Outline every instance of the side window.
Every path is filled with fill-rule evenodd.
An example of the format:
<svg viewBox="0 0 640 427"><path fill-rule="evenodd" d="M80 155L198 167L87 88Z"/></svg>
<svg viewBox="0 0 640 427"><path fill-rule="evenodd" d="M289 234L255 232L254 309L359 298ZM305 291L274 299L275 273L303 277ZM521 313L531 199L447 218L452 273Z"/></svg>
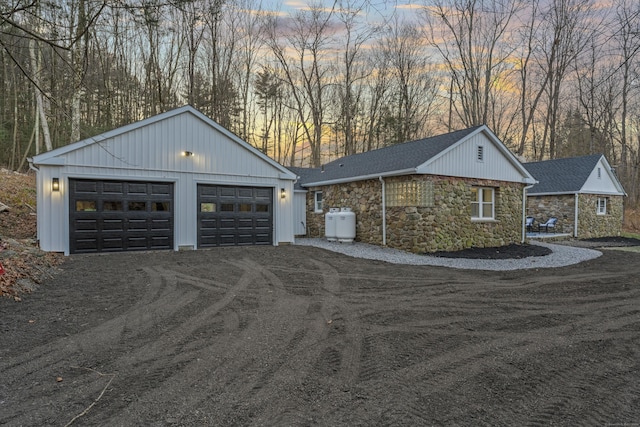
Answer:
<svg viewBox="0 0 640 427"><path fill-rule="evenodd" d="M472 187L471 192L471 218L474 220L490 220L494 219L495 211L494 207L495 203L494 196L494 188L480 187Z"/></svg>
<svg viewBox="0 0 640 427"><path fill-rule="evenodd" d="M316 191L314 194L314 208L315 212L322 212L323 210L323 196L322 191Z"/></svg>
<svg viewBox="0 0 640 427"><path fill-rule="evenodd" d="M597 214L600 215L606 215L607 211L607 198L598 198L597 201Z"/></svg>

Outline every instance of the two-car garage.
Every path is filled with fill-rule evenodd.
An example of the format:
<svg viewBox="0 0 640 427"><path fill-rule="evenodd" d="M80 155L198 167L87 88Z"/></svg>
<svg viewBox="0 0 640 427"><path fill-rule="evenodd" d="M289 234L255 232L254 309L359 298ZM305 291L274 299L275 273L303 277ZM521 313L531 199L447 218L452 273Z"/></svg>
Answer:
<svg viewBox="0 0 640 427"><path fill-rule="evenodd" d="M70 253L82 253L166 249L172 249L174 244L174 183L77 179L69 179L69 229ZM270 245L273 241L273 189L266 187L244 187L220 185L198 184L197 217L198 248L243 245Z"/></svg>
<svg viewBox="0 0 640 427"><path fill-rule="evenodd" d="M38 205L38 237L41 249L69 254L153 250L176 250L245 245L277 245L293 242L293 185L296 178L294 174L190 106L186 106L37 156L29 161L37 173Z"/></svg>

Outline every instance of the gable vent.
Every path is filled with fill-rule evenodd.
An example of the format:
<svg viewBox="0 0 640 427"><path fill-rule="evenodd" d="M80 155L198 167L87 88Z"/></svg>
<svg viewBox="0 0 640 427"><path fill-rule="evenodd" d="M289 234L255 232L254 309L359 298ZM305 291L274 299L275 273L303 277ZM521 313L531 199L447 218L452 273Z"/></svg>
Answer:
<svg viewBox="0 0 640 427"><path fill-rule="evenodd" d="M477 148L477 161L481 162L484 161L484 146L480 145L478 145Z"/></svg>

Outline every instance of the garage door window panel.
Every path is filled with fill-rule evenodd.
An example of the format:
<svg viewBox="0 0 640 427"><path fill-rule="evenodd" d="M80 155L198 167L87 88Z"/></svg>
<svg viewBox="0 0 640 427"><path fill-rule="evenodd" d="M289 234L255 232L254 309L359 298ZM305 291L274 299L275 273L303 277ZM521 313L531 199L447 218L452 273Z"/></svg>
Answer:
<svg viewBox="0 0 640 427"><path fill-rule="evenodd" d="M142 202L136 201L134 202L129 202L128 205L128 210L131 211L145 211L146 209L146 202Z"/></svg>
<svg viewBox="0 0 640 427"><path fill-rule="evenodd" d="M75 202L75 208L76 212L95 212L96 210L97 203L96 201L86 200L80 200Z"/></svg>
<svg viewBox="0 0 640 427"><path fill-rule="evenodd" d="M152 212L170 212L171 206L169 202L151 202L151 208Z"/></svg>
<svg viewBox="0 0 640 427"><path fill-rule="evenodd" d="M234 203L221 203L220 208L220 212L234 212Z"/></svg>
<svg viewBox="0 0 640 427"><path fill-rule="evenodd" d="M120 212L123 210L123 206L121 201L104 201L103 204L103 210L106 211L113 211Z"/></svg>
<svg viewBox="0 0 640 427"><path fill-rule="evenodd" d="M215 213L216 211L216 204L214 203L200 203L200 212L209 213Z"/></svg>

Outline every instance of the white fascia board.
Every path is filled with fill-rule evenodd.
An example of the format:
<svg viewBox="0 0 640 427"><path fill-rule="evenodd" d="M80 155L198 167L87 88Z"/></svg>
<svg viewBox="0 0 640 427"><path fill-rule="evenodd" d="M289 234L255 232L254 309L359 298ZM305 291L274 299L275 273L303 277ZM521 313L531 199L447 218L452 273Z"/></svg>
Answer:
<svg viewBox="0 0 640 427"><path fill-rule="evenodd" d="M487 137L507 159L522 175L522 183L531 185L540 182L535 179L517 158L513 154L497 137L485 124L468 135L462 138L457 142L439 153L421 165L420 165L415 169L427 174L428 165L434 162L469 139L480 133L484 133Z"/></svg>
<svg viewBox="0 0 640 427"><path fill-rule="evenodd" d="M403 170L372 174L352 177L342 178L332 180L322 181L313 182L304 184L305 187L320 186L332 185L366 180L373 179L377 179L381 177L399 176L412 174L416 174L419 172L414 168Z"/></svg>
<svg viewBox="0 0 640 427"><path fill-rule="evenodd" d="M32 164L40 166L62 166L66 165L66 161L65 157L52 157L54 158L47 159L43 161L39 161L39 162L32 161Z"/></svg>
<svg viewBox="0 0 640 427"><path fill-rule="evenodd" d="M588 191L581 190L577 191L555 192L534 193L527 192L527 196L548 196L567 195L584 194L601 195L599 194L606 195L613 195L626 196L626 193L615 192L597 191L598 192L592 191Z"/></svg>

